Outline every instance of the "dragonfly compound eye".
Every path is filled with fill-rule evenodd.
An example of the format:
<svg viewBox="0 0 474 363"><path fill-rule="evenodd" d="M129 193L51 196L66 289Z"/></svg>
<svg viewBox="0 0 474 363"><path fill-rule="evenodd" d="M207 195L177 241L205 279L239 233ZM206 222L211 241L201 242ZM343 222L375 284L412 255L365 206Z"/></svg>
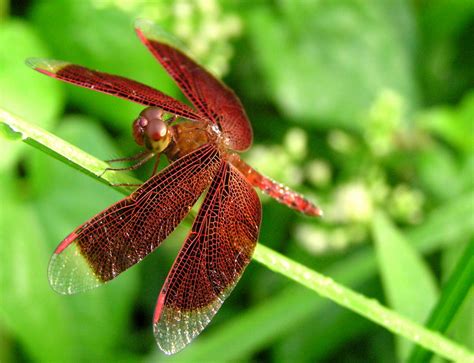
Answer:
<svg viewBox="0 0 474 363"><path fill-rule="evenodd" d="M140 116L133 122L133 126L132 128L133 132L133 136L134 138L136 143L141 146L144 146L144 135L145 129L148 124L148 120L141 116Z"/></svg>
<svg viewBox="0 0 474 363"><path fill-rule="evenodd" d="M169 144L171 140L171 135L167 123L163 120L164 112L160 107L148 107L143 110L133 124L133 133L135 141L141 146L145 146L149 150L158 153L162 152Z"/></svg>
<svg viewBox="0 0 474 363"><path fill-rule="evenodd" d="M150 149L158 153L163 151L169 144L171 139L171 135L168 126L165 122L160 119L151 119L146 128L145 133L145 146Z"/></svg>

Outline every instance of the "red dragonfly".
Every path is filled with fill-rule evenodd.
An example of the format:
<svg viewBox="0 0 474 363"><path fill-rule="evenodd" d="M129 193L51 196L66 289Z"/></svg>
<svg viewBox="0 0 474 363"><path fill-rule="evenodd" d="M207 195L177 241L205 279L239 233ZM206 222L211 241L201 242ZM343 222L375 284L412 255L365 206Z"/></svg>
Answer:
<svg viewBox="0 0 474 363"><path fill-rule="evenodd" d="M247 164L236 154L249 148L253 139L252 129L244 109L234 92L185 54L162 30L145 20L137 20L136 31L140 39L175 81L194 108L141 83L119 76L96 71L66 62L44 59L29 59L26 63L41 73L76 85L119 97L147 106L133 123L134 140L145 149L143 153L129 159L141 164L164 153L171 164L155 174L128 197L106 209L80 226L65 238L55 250L49 265L49 280L53 289L63 294L72 294L94 288L111 280L156 249L188 214L202 193L207 192L193 225L166 279L158 298L153 319L154 333L158 346L168 355L181 350L205 328L236 284L250 260L258 238L261 219L261 207L259 199L253 187L257 187L278 201L309 216L321 216L321 210L300 195L286 187L261 175Z"/></svg>

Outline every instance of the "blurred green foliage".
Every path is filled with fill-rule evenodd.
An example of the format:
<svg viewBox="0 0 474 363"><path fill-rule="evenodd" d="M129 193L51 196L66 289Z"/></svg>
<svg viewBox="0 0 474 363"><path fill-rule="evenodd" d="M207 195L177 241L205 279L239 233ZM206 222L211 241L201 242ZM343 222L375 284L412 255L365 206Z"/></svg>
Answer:
<svg viewBox="0 0 474 363"><path fill-rule="evenodd" d="M260 241L317 270L382 302L413 320L423 323L436 303L447 277L456 265L458 254L474 235L474 3L469 0L410 1L398 0L269 1L241 2L210 0L191 1L33 0L24 4L0 1L0 107L41 126L103 160L135 154L129 126L141 108L126 101L66 85L32 71L23 65L26 57L53 57L132 78L181 98L175 85L133 34L132 23L136 17L147 17L182 39L195 57L222 77L239 94L255 129L255 146L243 156L258 170L316 199L326 213L324 220L307 219L264 197ZM167 361L155 346L150 322L157 294L187 229L183 226L154 254L106 287L77 296L58 296L47 284L46 265L55 245L75 227L122 196L23 144L0 138L2 154L0 161L0 362L36 361L41 362ZM411 346L395 339L379 327L316 296L253 263L208 329L186 350L171 359L185 361L273 361L278 362L351 361L400 361L406 358ZM472 291L449 326L449 336L473 349L474 324L465 324L472 319L473 299ZM144 179L151 171L142 169L138 175Z"/></svg>

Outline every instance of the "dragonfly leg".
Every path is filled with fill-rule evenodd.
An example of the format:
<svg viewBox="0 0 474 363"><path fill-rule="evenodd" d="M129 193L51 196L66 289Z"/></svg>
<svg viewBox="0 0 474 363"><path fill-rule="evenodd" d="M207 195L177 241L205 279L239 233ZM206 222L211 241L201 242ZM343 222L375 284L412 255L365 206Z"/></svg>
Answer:
<svg viewBox="0 0 474 363"><path fill-rule="evenodd" d="M138 183L110 183L111 186L116 187L137 187L137 188L141 186L142 184L143 183L136 184Z"/></svg>
<svg viewBox="0 0 474 363"><path fill-rule="evenodd" d="M115 159L105 160L105 162L109 163L113 163L127 161L132 161L137 160L142 158L150 152L147 150L145 150L141 152L134 155L130 157L119 158Z"/></svg>
<svg viewBox="0 0 474 363"><path fill-rule="evenodd" d="M160 159L160 155L162 154L158 154L156 157L155 164L154 162L153 170L151 176L154 176L156 174Z"/></svg>
<svg viewBox="0 0 474 363"><path fill-rule="evenodd" d="M100 176L102 176L105 172L110 171L128 171L135 170L139 168L155 156L155 153L147 151L147 152L139 154L141 158L142 159L132 165L127 167L115 168L109 167L104 169L104 170ZM139 159L139 157L136 157L135 160ZM133 158L136 156L132 157Z"/></svg>

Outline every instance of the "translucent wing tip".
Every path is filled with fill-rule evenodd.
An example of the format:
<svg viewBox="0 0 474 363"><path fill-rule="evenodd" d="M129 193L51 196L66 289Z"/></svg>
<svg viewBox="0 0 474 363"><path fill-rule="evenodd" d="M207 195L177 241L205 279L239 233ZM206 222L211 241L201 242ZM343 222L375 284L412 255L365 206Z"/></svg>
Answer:
<svg viewBox="0 0 474 363"><path fill-rule="evenodd" d="M60 70L70 64L70 63L63 61L53 59L41 58L29 58L25 60L25 64L30 67L42 73L49 74L56 74Z"/></svg>
<svg viewBox="0 0 474 363"><path fill-rule="evenodd" d="M185 311L172 308L164 308L161 313L158 321L153 324L154 335L158 346L165 354L170 355L177 353L183 349L196 337L197 337L210 321L219 308L222 303L218 302L216 307L212 305L206 308L196 309L193 311Z"/></svg>
<svg viewBox="0 0 474 363"><path fill-rule="evenodd" d="M158 28L151 20L142 18L139 18L135 20L134 25L135 29L136 29L144 33L145 34L149 34L151 29L156 28Z"/></svg>
<svg viewBox="0 0 474 363"><path fill-rule="evenodd" d="M184 43L174 36L169 33L165 30L149 19L137 18L134 24L136 31L138 35L144 42L149 39L170 45L188 54L189 53Z"/></svg>
<svg viewBox="0 0 474 363"><path fill-rule="evenodd" d="M170 336L163 337L164 334L162 332L163 327L157 324L159 323L154 323L153 328L154 334L157 344L161 351L167 355L172 355L182 350L191 341L183 341L182 336L177 336L176 334L172 335L173 338L168 337Z"/></svg>
<svg viewBox="0 0 474 363"><path fill-rule="evenodd" d="M104 283L94 273L84 257L80 252L77 244L73 241L60 252L56 251L52 256L48 268L48 276L51 287L57 292L66 295L74 294L80 292L86 291L96 287Z"/></svg>
<svg viewBox="0 0 474 363"><path fill-rule="evenodd" d="M158 346L165 354L170 355L174 354L182 350L198 333L189 332L189 329L182 326L183 315L187 313L175 311L172 309L164 307L166 293L160 292L153 319L153 331Z"/></svg>
<svg viewBox="0 0 474 363"><path fill-rule="evenodd" d="M158 346L165 354L170 355L174 354L182 350L195 338L201 333L210 322L234 288L240 277L239 275L236 280L205 306L197 307L190 309L184 309L176 307L166 306L165 300L166 294L161 292L159 296L154 316L153 328L156 341Z"/></svg>

